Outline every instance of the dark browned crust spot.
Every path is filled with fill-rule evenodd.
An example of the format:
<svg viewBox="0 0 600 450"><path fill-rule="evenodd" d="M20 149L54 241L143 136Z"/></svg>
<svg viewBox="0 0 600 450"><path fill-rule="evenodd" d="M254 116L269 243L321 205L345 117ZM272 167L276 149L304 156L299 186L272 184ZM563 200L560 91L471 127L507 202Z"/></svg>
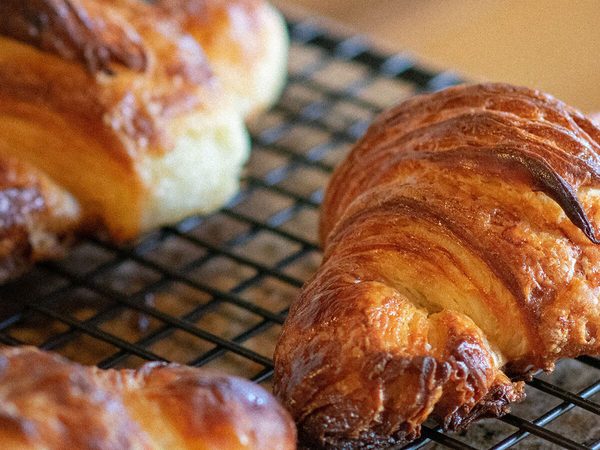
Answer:
<svg viewBox="0 0 600 450"><path fill-rule="evenodd" d="M507 414L510 410L509 404L524 400L525 396L524 389L524 382L516 383L516 389L508 389L505 384L496 383L490 387L486 396L471 409L464 406L459 407L454 414L449 415L445 417L437 417L443 428L447 430L457 431L465 428L473 422L485 418L497 418Z"/></svg>
<svg viewBox="0 0 600 450"><path fill-rule="evenodd" d="M433 161L462 166L467 162L473 162L483 166L483 170L490 169L490 165L496 164L495 172L498 176L504 170L513 177L520 171L524 171L533 190L540 190L558 203L561 208L574 225L581 229L588 239L595 244L599 244L596 233L577 196L574 187L563 179L547 162L540 158L522 153L511 147L487 148L479 148L475 154L465 147L433 155L429 158Z"/></svg>
<svg viewBox="0 0 600 450"><path fill-rule="evenodd" d="M148 63L146 51L141 38L136 33L128 32L117 25L111 18L91 17L88 12L78 0L3 0L0 4L0 34L34 46L43 51L54 54L64 59L83 62L88 72L92 75L98 72L113 74L112 63L119 63L132 70L139 72L145 71Z"/></svg>

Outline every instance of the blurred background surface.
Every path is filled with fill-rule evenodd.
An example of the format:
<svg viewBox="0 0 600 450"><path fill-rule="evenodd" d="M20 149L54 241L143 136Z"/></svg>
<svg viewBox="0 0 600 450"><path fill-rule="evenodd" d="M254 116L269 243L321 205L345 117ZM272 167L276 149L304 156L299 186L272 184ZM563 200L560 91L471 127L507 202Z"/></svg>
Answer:
<svg viewBox="0 0 600 450"><path fill-rule="evenodd" d="M286 11L300 12L312 16L322 16L348 26L350 30L372 37L373 41L392 51L405 51L441 69L450 68L473 80L502 81L535 88L552 94L587 113L600 110L600 0L355 0L271 0L275 5Z"/></svg>

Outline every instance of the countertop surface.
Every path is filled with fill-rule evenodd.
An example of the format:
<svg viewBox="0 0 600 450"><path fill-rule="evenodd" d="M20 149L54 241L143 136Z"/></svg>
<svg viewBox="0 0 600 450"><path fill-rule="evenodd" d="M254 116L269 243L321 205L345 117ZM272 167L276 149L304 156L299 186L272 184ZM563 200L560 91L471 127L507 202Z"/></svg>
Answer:
<svg viewBox="0 0 600 450"><path fill-rule="evenodd" d="M418 58L442 69L452 69L473 80L502 81L535 88L549 93L587 113L600 111L600 60L598 48L600 41L600 1L596 0L525 0L377 0L365 1L343 0L273 0L274 4L283 9L300 7L308 17L327 17L383 45L391 51L412 53Z"/></svg>

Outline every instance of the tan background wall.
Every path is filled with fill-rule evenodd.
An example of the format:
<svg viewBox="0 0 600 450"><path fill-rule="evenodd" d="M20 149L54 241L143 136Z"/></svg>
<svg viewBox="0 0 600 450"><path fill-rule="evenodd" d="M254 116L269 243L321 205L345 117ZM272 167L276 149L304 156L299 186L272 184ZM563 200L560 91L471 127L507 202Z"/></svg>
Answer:
<svg viewBox="0 0 600 450"><path fill-rule="evenodd" d="M470 77L492 81L504 81L536 88L550 93L586 112L600 111L600 0L363 0L272 0L275 5L285 8L291 4L305 8L312 15L327 16L350 26L358 32L371 34L396 51L408 51L443 68L453 68Z"/></svg>

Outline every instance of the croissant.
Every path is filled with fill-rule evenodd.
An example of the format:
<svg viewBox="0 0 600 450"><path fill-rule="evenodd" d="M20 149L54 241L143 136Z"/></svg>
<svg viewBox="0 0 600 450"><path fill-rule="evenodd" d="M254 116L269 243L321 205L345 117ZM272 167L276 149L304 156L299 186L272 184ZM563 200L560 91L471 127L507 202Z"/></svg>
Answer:
<svg viewBox="0 0 600 450"><path fill-rule="evenodd" d="M128 239L149 228L176 221L190 214L208 212L223 204L236 192L241 168L249 153L249 139L244 124L244 114L235 94L227 92L215 73L201 46L184 28L185 15L172 13L169 9L135 0L3 0L0 4L0 142L4 142L11 155L29 162L42 170L80 201L86 228L106 230L114 240ZM285 67L285 58L279 57L275 63Z"/></svg>
<svg viewBox="0 0 600 450"><path fill-rule="evenodd" d="M291 412L299 428L300 441L314 448L358 449L403 443L419 436L421 424L431 415L446 429L458 430L477 418L501 416L510 404L524 398L522 382L511 382L508 377L524 377L537 370L551 371L557 359L599 353L600 301L600 247L598 243L600 162L600 129L580 112L539 91L502 84L484 84L454 87L438 93L416 97L379 116L331 178L321 210L320 237L325 250L323 264L292 305L275 352L274 393Z"/></svg>
<svg viewBox="0 0 600 450"><path fill-rule="evenodd" d="M33 262L40 259L59 256L63 254L75 228L80 220L80 209L76 200L41 172L15 159L1 157L2 147L0 145L0 283L17 276L31 266Z"/></svg>
<svg viewBox="0 0 600 450"><path fill-rule="evenodd" d="M174 364L148 363L137 370L101 370L72 363L57 355L30 347L0 348L0 441L3 449L20 450L107 449L178 449L230 450L241 449L292 450L296 448L295 427L286 411L262 388L247 380L210 371Z"/></svg>

